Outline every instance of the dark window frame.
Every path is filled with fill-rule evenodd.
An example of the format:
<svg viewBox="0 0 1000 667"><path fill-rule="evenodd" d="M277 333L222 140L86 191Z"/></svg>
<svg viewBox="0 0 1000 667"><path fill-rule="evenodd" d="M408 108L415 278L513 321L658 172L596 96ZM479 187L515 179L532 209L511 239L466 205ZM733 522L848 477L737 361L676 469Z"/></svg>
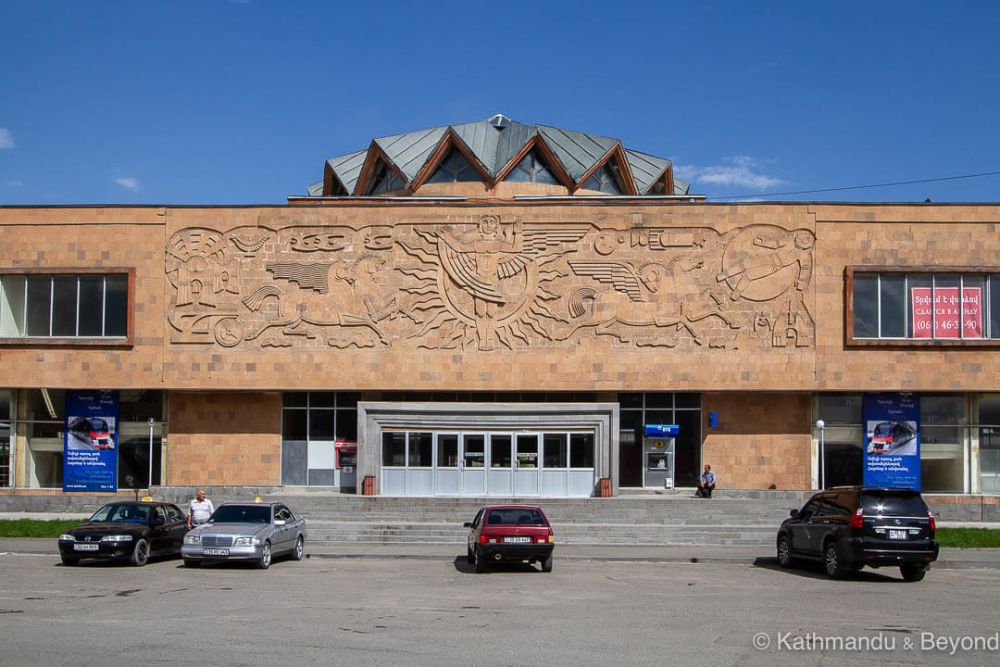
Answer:
<svg viewBox="0 0 1000 667"><path fill-rule="evenodd" d="M1000 348L1000 338L988 338L990 333L989 290L989 276L1000 276L1000 267L965 266L921 267L894 267L863 265L845 266L844 293L844 343L846 348L866 348L870 347L909 348L930 347L934 348L953 347L971 347ZM986 287L981 299L983 338L863 338L855 337L854 326L854 278L856 274L884 275L905 274L931 277L944 274L983 277Z"/></svg>
<svg viewBox="0 0 1000 667"><path fill-rule="evenodd" d="M33 347L37 346L52 347L89 347L112 348L133 348L135 339L134 322L136 283L136 269L132 267L81 268L75 267L49 267L45 268L0 268L0 277L9 276L22 276L26 279L30 276L48 275L54 278L74 276L80 277L97 275L106 277L126 275L126 291L125 336L34 336L0 337L0 346ZM106 294L104 308L107 308ZM28 327L26 321L22 327Z"/></svg>

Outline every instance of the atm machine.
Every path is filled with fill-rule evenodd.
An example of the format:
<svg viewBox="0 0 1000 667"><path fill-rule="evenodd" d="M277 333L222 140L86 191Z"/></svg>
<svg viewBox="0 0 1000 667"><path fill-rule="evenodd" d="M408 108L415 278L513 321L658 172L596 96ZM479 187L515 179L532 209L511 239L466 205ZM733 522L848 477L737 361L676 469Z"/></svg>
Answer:
<svg viewBox="0 0 1000 667"><path fill-rule="evenodd" d="M674 469L675 439L679 432L679 425L646 424L643 442L643 487L668 488L674 488Z"/></svg>
<svg viewBox="0 0 1000 667"><path fill-rule="evenodd" d="M338 440L335 442L336 458L335 463L339 480L339 486L342 492L347 492L356 493L357 487L357 442L350 440Z"/></svg>

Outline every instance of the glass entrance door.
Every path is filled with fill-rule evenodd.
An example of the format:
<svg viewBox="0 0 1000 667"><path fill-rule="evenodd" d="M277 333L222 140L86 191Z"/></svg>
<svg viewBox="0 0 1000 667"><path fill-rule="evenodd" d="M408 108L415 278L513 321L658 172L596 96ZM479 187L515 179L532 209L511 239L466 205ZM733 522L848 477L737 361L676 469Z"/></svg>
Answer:
<svg viewBox="0 0 1000 667"><path fill-rule="evenodd" d="M487 476L487 495L494 496L511 496L513 489L513 478L514 468L512 452L512 438L510 434L491 433L489 437L489 462Z"/></svg>
<svg viewBox="0 0 1000 667"><path fill-rule="evenodd" d="M436 446L435 495L457 495L461 494L462 479L459 438L459 434L449 433L437 433L436 438Z"/></svg>
<svg viewBox="0 0 1000 667"><path fill-rule="evenodd" d="M480 433L476 434L461 434L462 449L460 453L462 467L461 474L461 494L466 495L485 495L487 491L486 448L486 434Z"/></svg>
<svg viewBox="0 0 1000 667"><path fill-rule="evenodd" d="M516 439L514 492L516 496L532 496L539 495L541 487L541 458L539 454L539 434L517 434Z"/></svg>

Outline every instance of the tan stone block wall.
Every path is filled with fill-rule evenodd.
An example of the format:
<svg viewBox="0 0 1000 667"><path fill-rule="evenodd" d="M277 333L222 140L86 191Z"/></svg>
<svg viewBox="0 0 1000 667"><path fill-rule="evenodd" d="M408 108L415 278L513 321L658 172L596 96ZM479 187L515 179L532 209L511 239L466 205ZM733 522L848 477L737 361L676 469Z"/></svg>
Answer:
<svg viewBox="0 0 1000 667"><path fill-rule="evenodd" d="M281 395L277 393L198 393L172 392L168 398L167 485L196 485L213 486L236 485L280 485L281 469Z"/></svg>
<svg viewBox="0 0 1000 667"><path fill-rule="evenodd" d="M1000 352L997 348L941 346L923 347L901 345L894 347L845 348L845 269L849 266L912 267L916 273L936 267L992 268L1000 274L1000 207L994 206L815 206L818 253L815 279L817 318L823 324L817 327L816 356L816 386L819 391L841 389L883 391L899 390L942 391L1000 391Z"/></svg>
<svg viewBox="0 0 1000 667"><path fill-rule="evenodd" d="M702 462L711 466L717 474L719 488L770 489L811 489L811 473L810 396L803 394L759 393L709 393L702 396L702 407L705 417ZM719 428L709 429L706 418L710 411L718 412Z"/></svg>
<svg viewBox="0 0 1000 667"><path fill-rule="evenodd" d="M219 293L220 307L183 305L168 285L167 306L185 329L169 330L163 380L170 387L196 388L212 385L270 388L384 390L699 390L707 388L809 389L814 383L812 296L807 273L801 274L802 289L792 286L798 272L792 232L811 229L812 219L804 206L596 205L525 205L499 203L365 204L257 209L170 209L166 236L187 252L187 243L210 238L234 260L233 244L251 248L261 238L263 246L245 253L240 294ZM566 260L539 268L557 276L551 289L558 298L542 303L556 315L546 321L558 334L549 341L527 322L520 327L531 342L514 341L514 350L498 342L490 350L479 349L474 322L452 348L438 347L422 329L433 317L409 308L443 290L444 270L421 264L402 250L398 242L419 243L414 227L435 233L448 223L457 235L469 234L486 212L523 224L524 230L579 225L590 230L578 241L565 242ZM731 250L736 244L767 254L768 243L785 243L788 259L781 278L790 285L785 294L734 298L724 280L724 253L729 270L740 270L743 254ZM574 273L567 260L621 264L637 272L650 262L666 265L685 291L636 289L634 306L607 281ZM597 325L566 335L580 321L571 314L571 296L585 287L625 300L625 307L598 300L594 319L619 311L626 318L655 302L661 308L659 325L620 325L628 340L596 332ZM272 330L256 335L276 299L268 295L252 313L240 302L263 290L278 291L282 318L302 314L327 323L351 314L355 323L396 297L399 313L377 323L387 338L381 342L362 327L299 325L297 331ZM293 261L334 263L324 293L277 277L265 266ZM175 316L184 313L219 313L225 309L238 315L232 348L218 344L210 327L194 331ZM333 253L295 251L292 246L308 235L335 229L346 235L343 250ZM396 231L392 247L368 251L364 228L382 224ZM350 272L374 256L388 260L374 284L364 275L336 278L338 271ZM438 287L412 281L401 270L416 266L429 275L438 270ZM697 337L671 324L671 312L689 312ZM797 318L800 341L789 338L787 320ZM729 330L712 313L722 314L740 326ZM663 242L650 249L648 237L663 232ZM461 291L455 288L442 299L453 303ZM781 332L772 343L771 326L781 327ZM416 296L405 289L433 288Z"/></svg>
<svg viewBox="0 0 1000 667"><path fill-rule="evenodd" d="M162 381L162 362L165 348L164 315L165 280L162 265L164 237L164 208L0 208L0 270L41 268L71 271L75 268L135 268L134 344L132 348L57 347L40 345L30 347L0 346L0 387L84 388L159 388Z"/></svg>
<svg viewBox="0 0 1000 667"><path fill-rule="evenodd" d="M136 268L134 348L0 347L0 384L11 387L96 388L184 388L410 390L564 390L815 391L902 389L929 391L1000 390L1000 356L996 349L922 348L844 349L844 268L849 265L928 266L1000 266L1000 207L972 205L895 206L780 204L555 204L506 201L453 203L353 203L328 206L0 208L0 268ZM216 343L209 328L202 341L176 342L177 331L169 322L177 291L166 273L165 250L176 233L191 228L222 234L240 227L242 243L252 242L255 229L288 230L337 226L357 230L373 225L408 229L448 224L470 230L485 212L529 226L583 224L602 231L585 237L571 250L588 261L604 257L639 269L646 260L668 263L675 271L704 271L698 286L721 288L719 312L740 318L739 341L707 331L696 341L684 334L662 346L585 332L549 343L529 331L531 345L479 350L474 335L453 349L430 349L411 336L421 328L401 313L379 325L400 332L385 345L335 347L318 338L268 334L229 348ZM816 236L812 274L801 293L794 287L770 302L731 297L719 276L741 260L722 260L736 234L752 226L751 245L764 248L774 240L759 229L812 230ZM245 336L262 316L251 298L264 277L280 290L289 314L312 308L325 318L367 313L362 282L332 279L329 293L312 291L263 270L277 249L243 250L228 240L224 245L229 260L243 262L252 275L240 293L220 292L220 304L246 320ZM767 329L758 330L750 314L759 311L772 321L782 319L787 299L798 293L813 325L802 328L810 339L773 344ZM648 231L708 230L698 244L682 250L649 249ZM569 322L567 294L584 286L608 290L608 284L586 276L565 276L554 313ZM374 308L411 285L394 267L376 286ZM665 308L698 302L705 294L662 294L641 297L660 299ZM370 251L359 245L343 255L351 262L389 250ZM689 255L712 262L709 267L672 261ZM650 330L669 338L670 328L633 328L640 339ZM607 256L595 251L597 240L613 249ZM301 253L304 259L316 261L317 253Z"/></svg>

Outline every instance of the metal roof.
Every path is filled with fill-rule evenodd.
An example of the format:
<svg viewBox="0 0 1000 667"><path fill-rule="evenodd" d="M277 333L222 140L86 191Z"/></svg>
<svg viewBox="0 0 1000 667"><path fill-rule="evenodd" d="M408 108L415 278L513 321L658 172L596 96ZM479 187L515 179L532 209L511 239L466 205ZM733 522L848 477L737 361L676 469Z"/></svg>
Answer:
<svg viewBox="0 0 1000 667"><path fill-rule="evenodd" d="M545 144L563 169L578 186L582 177L590 171L614 148L621 145L619 139L542 125L529 125L510 120L498 115L488 120L439 127L374 139L372 144L377 146L410 183L420 172L433 154L450 133L466 146L490 176L495 178L526 145L536 137ZM627 149L625 154L638 194L644 195L672 164L669 160ZM354 193L360 173L372 146L367 149L328 159L327 164L349 193ZM674 194L687 194L688 185L675 180ZM314 184L307 188L308 196L323 196L321 183L318 194Z"/></svg>
<svg viewBox="0 0 1000 667"><path fill-rule="evenodd" d="M367 155L368 150L362 150L326 160L328 165L344 187L348 193L352 192L360 174L361 169Z"/></svg>
<svg viewBox="0 0 1000 667"><path fill-rule="evenodd" d="M538 130L540 134L575 183L618 143L616 139L539 125Z"/></svg>

